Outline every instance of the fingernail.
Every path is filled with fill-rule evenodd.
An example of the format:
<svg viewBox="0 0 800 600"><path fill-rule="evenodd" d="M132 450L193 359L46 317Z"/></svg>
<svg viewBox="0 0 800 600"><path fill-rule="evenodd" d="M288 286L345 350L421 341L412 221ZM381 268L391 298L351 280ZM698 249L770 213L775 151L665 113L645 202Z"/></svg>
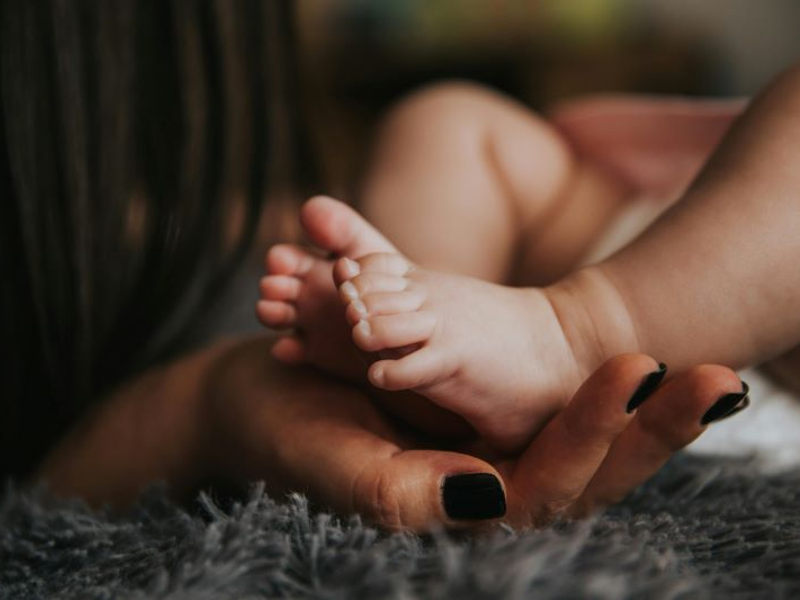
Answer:
<svg viewBox="0 0 800 600"><path fill-rule="evenodd" d="M360 273L360 266L357 262L345 257L343 260L344 261L345 269L347 273L350 278L354 277Z"/></svg>
<svg viewBox="0 0 800 600"><path fill-rule="evenodd" d="M626 408L627 412L630 413L646 401L656 389L664 378L667 371L667 366L663 363L659 363L659 370L647 374L629 401Z"/></svg>
<svg viewBox="0 0 800 600"><path fill-rule="evenodd" d="M749 387L747 383L742 380L742 391L734 393L727 394L718 399L706 412L701 419L701 424L704 425L720 421L742 411L749 406Z"/></svg>
<svg viewBox="0 0 800 600"><path fill-rule="evenodd" d="M445 511L452 520L478 520L502 517L506 512L506 502L503 490L499 481L494 475L486 473L475 473L471 474L452 475L445 478L442 488L443 503Z"/></svg>
<svg viewBox="0 0 800 600"><path fill-rule="evenodd" d="M358 292L356 288L352 282L346 280L340 287L340 291L345 297L347 299L351 301L358 299Z"/></svg>

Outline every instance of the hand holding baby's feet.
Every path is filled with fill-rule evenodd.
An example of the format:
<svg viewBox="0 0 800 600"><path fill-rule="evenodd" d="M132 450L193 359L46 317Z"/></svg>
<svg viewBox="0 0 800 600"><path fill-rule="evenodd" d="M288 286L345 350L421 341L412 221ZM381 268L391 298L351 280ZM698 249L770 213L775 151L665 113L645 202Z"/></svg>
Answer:
<svg viewBox="0 0 800 600"><path fill-rule="evenodd" d="M555 311L550 290L508 288L465 277L442 274L415 267L357 213L343 204L322 196L308 201L301 210L301 221L311 241L321 250L343 257L336 264L297 246L278 245L267 254L268 276L262 280L258 316L267 327L293 329L273 346L273 355L284 363L309 363L358 383L364 382L365 362L355 347L379 359L368 369L369 382L384 390L413 390L428 398L445 411L436 411L413 394L382 400L398 404L389 408L428 433L454 429L454 413L466 419L492 446L505 452L518 451L572 395L580 383L605 357L585 359L583 346L574 345L581 335L565 335ZM611 329L601 336L605 342L619 330L620 319L611 319ZM585 328L597 339L597 322ZM463 431L463 422L454 430Z"/></svg>
<svg viewBox="0 0 800 600"><path fill-rule="evenodd" d="M412 389L442 406L463 416L493 446L504 451L519 450L558 409L563 407L585 376L575 361L574 355L545 292L538 289L509 288L469 278L430 271L416 267L397 253L373 253L358 260L340 259L333 268L341 299L346 305L346 318L352 326L352 339L359 348L378 357L368 370L369 380L374 386L388 390Z"/></svg>
<svg viewBox="0 0 800 600"><path fill-rule="evenodd" d="M536 437L519 457L494 464L505 483L507 504L507 522L519 526L542 526L558 519L570 519L586 516L596 509L619 501L657 472L672 455L692 442L711 424L734 415L749 406L748 387L732 370L718 365L700 365L679 373L662 384L667 368L648 356L640 354L623 354L612 358L598 367L574 395L566 408L558 413Z"/></svg>

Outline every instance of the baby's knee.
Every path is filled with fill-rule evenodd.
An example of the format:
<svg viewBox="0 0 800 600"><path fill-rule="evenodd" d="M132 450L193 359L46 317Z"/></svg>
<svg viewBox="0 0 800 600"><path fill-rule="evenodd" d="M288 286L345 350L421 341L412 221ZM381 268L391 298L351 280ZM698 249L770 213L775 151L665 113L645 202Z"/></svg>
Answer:
<svg viewBox="0 0 800 600"><path fill-rule="evenodd" d="M552 127L529 107L512 98L490 88L466 81L452 80L433 84L415 91L401 99L387 112L384 122L384 131L401 132L414 131L422 133L427 139L457 136L460 142L466 142L471 134L473 139L502 136L511 137L522 135L539 143L556 141L557 135Z"/></svg>
<svg viewBox="0 0 800 600"><path fill-rule="evenodd" d="M465 118L474 122L474 118L490 109L492 105L500 101L500 94L478 84L465 81L449 80L425 86L405 96L392 106L386 116L387 122L404 121L416 123L421 120L435 122L450 121Z"/></svg>
<svg viewBox="0 0 800 600"><path fill-rule="evenodd" d="M523 172L529 170L531 160L543 161L550 166L566 164L569 158L569 149L562 136L553 126L527 106L492 89L470 82L453 80L434 84L412 93L399 101L387 113L381 129L382 142L406 147L409 141L422 142L427 152L432 151L434 146L452 154L455 150L478 150L483 157L488 147L497 152L496 162L503 162L510 157L512 165L522 161Z"/></svg>
<svg viewBox="0 0 800 600"><path fill-rule="evenodd" d="M476 84L457 81L448 81L431 85L415 91L396 102L385 114L380 131L381 141L385 143L401 143L416 139L422 139L429 150L431 142L446 147L457 142L461 147L471 139L478 140L487 126L487 116L497 94Z"/></svg>

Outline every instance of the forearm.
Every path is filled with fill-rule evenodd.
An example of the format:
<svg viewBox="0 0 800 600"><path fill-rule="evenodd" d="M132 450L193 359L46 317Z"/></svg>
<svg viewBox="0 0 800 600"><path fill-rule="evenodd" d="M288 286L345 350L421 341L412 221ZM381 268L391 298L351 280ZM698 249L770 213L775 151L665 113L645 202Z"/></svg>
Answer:
<svg viewBox="0 0 800 600"><path fill-rule="evenodd" d="M668 361L673 368L704 362L716 362L738 367L768 358L796 344L800 337L800 152L800 68L796 67L763 92L729 134L687 196L634 243L596 268L617 288L634 323L640 350Z"/></svg>
<svg viewBox="0 0 800 600"><path fill-rule="evenodd" d="M105 400L72 429L50 454L38 471L36 478L45 482L56 493L81 497L94 504L126 505L153 481L164 481L168 483L172 492L179 495L191 489L206 476L202 471L204 450L207 434L203 403L205 375L229 344L217 344L163 367L153 369L123 387Z"/></svg>

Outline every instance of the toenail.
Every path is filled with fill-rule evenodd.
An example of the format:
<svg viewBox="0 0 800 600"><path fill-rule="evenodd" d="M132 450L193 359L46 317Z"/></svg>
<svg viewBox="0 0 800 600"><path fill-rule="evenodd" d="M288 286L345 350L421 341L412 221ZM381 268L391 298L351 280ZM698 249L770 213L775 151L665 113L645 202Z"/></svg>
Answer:
<svg viewBox="0 0 800 600"><path fill-rule="evenodd" d="M374 367L369 374L369 378L371 382L375 385L379 386L383 384L384 374L382 367Z"/></svg>
<svg viewBox="0 0 800 600"><path fill-rule="evenodd" d="M363 335L367 336L371 335L371 328L369 322L366 320L361 320L357 325L357 326Z"/></svg>
<svg viewBox="0 0 800 600"><path fill-rule="evenodd" d="M367 310L365 304L360 300L356 299L351 302L351 306L362 319L367 318Z"/></svg>
<svg viewBox="0 0 800 600"><path fill-rule="evenodd" d="M346 281L341 285L340 290L343 295L349 300L353 301L358 299L358 292L356 288L352 282Z"/></svg>
<svg viewBox="0 0 800 600"><path fill-rule="evenodd" d="M348 277L350 278L354 277L360 273L360 265L356 262L351 259L345 257L343 260L344 262L344 267Z"/></svg>

